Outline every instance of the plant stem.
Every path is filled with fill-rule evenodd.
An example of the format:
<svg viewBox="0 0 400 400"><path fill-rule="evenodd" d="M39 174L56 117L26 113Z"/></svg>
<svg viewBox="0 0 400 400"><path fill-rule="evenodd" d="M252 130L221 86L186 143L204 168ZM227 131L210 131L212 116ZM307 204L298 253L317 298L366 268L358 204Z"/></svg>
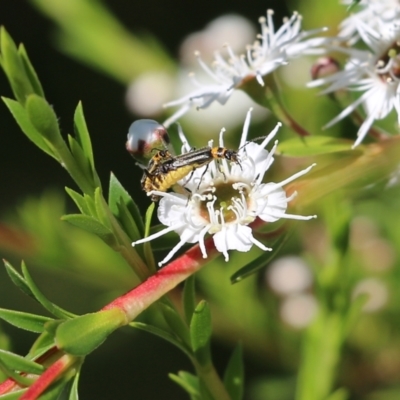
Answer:
<svg viewBox="0 0 400 400"><path fill-rule="evenodd" d="M205 245L209 256L207 259L203 259L201 250L198 245L194 246L183 255L160 270L134 289L105 306L102 310L106 310L114 308L121 308L126 314L128 324L143 311L191 275L200 269L206 262L215 257L216 253L212 236L205 241Z"/></svg>
<svg viewBox="0 0 400 400"><path fill-rule="evenodd" d="M197 374L202 381L205 385L212 396L216 400L231 400L231 399L224 386L218 374L215 369L215 367L211 364L205 367L200 366L196 361L193 361Z"/></svg>

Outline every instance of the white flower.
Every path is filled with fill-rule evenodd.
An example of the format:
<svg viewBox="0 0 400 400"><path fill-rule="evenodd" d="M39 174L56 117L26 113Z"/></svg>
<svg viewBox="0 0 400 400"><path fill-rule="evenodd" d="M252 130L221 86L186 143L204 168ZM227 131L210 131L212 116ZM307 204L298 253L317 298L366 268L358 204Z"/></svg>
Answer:
<svg viewBox="0 0 400 400"><path fill-rule="evenodd" d="M399 42L400 38L400 20L389 25L378 19L374 29L362 21L358 21L358 32L364 43L368 46L370 50L361 50L354 48L334 48L350 56L343 70L329 76L311 82L308 86L312 87L329 84L323 93L331 93L343 89L360 93L359 97L342 111L338 116L328 123L326 127L331 126L351 113L361 104L365 112L366 117L357 134L357 139L352 148L360 144L368 132L375 120L384 119L394 109L397 113L400 124L400 90L399 86L400 68Z"/></svg>
<svg viewBox="0 0 400 400"><path fill-rule="evenodd" d="M377 29L382 22L387 25L392 23L400 17L400 5L399 0L361 0L356 6L351 9L352 13L345 19L344 19L340 25L339 37L348 38L349 44L354 44L360 37L359 33L360 23L366 24L373 29ZM350 6L353 4L354 0L342 0L343 4ZM358 12L353 12L356 8Z"/></svg>
<svg viewBox="0 0 400 400"><path fill-rule="evenodd" d="M279 183L262 183L265 174L274 160L273 156L277 146L277 141L270 152L264 149L277 133L280 124L266 137L260 145L246 141L251 114L251 109L247 115L238 152L240 163L233 163L231 166L225 158L218 163L213 161L208 166L196 169L189 179L179 182L192 193L187 195L154 191L149 193L162 197L158 209L158 219L167 227L159 232L141 240L135 241L132 245L146 242L161 236L170 231L175 231L180 237L180 241L158 265L167 263L185 243L198 243L205 259L207 255L204 240L206 234L212 234L216 249L224 254L226 262L229 258L228 251L233 250L248 252L254 244L265 251L271 250L253 236L252 229L249 225L258 218L266 222L274 222L281 218L308 220L316 217L286 214L287 205L294 197L296 193L288 197L282 186L307 173L314 165L293 175L289 178ZM219 146L224 147L222 131L220 135Z"/></svg>
<svg viewBox="0 0 400 400"><path fill-rule="evenodd" d="M198 109L206 108L215 101L224 105L234 91L241 83L255 77L260 85L264 86L263 76L269 74L281 66L287 64L290 59L307 54L321 54L326 51L318 47L326 43L327 38L318 38L308 39L308 37L318 32L325 30L324 28L305 32L301 31L301 16L295 12L290 19L285 19L283 24L276 32L275 30L272 16L274 11L268 10L267 17L260 18L261 32L258 36L259 40L247 48L247 55L236 55L230 46L226 45L228 59L224 58L219 52L215 52L215 59L211 69L204 63L197 51L196 55L201 68L212 78L213 83L203 84L197 81L192 73L191 77L194 84L198 89L178 100L167 103L164 107L180 106L179 110L162 124L167 127L194 106Z"/></svg>

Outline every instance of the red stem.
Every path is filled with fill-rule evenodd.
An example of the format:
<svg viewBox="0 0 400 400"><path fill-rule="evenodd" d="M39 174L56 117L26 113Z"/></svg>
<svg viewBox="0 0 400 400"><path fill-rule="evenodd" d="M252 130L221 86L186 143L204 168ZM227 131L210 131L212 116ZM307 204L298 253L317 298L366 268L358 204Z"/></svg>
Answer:
<svg viewBox="0 0 400 400"><path fill-rule="evenodd" d="M214 245L212 236L205 241L205 246L209 257L205 260L198 245L194 246L183 255L160 270L138 286L124 295L116 299L101 309L108 310L114 308L120 308L125 312L129 323L131 321L145 309L191 275L197 271L207 262L216 255L216 251Z"/></svg>
<svg viewBox="0 0 400 400"><path fill-rule="evenodd" d="M75 361L75 358L68 355L64 355L64 356L50 366L48 368L29 388L20 398L20 400L34 400L38 398L44 391L48 387Z"/></svg>

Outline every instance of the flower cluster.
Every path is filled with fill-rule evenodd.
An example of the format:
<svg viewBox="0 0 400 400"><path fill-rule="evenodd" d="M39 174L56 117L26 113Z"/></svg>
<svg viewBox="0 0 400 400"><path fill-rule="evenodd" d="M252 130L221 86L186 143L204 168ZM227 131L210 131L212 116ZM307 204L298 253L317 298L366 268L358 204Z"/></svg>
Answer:
<svg viewBox="0 0 400 400"><path fill-rule="evenodd" d="M357 98L348 105L340 114L327 124L327 128L342 119L354 111L361 105L365 113L365 118L360 127L354 147L360 144L367 134L375 120L385 119L394 109L397 113L400 124L400 96L399 92L400 64L399 46L400 36L400 6L397 0L372 1L361 1L361 10L344 20L341 26L341 36L348 38L350 44L361 44L367 50L356 47L338 47L332 48L347 55L348 59L343 70L329 76L325 76L310 83L310 87L329 85L322 93L333 93L343 89L357 93Z"/></svg>
<svg viewBox="0 0 400 400"><path fill-rule="evenodd" d="M308 31L301 31L301 16L295 12L290 19L285 19L281 27L275 31L273 20L273 10L267 10L267 17L260 17L261 32L256 43L248 46L246 55L237 55L227 43L226 47L228 58L224 58L219 52L215 52L215 58L212 68L205 64L201 58L200 53L196 53L199 64L211 79L211 83L203 84L196 80L194 74L190 74L193 84L197 89L180 99L167 103L164 107L180 106L179 110L163 123L167 127L183 115L192 107L203 109L209 107L214 101L225 105L235 89L248 80L255 78L260 85L265 86L263 77L274 71L279 67L288 63L290 59L309 54L321 54L325 52L323 45L327 42L328 38L309 38L315 34L325 30L324 28Z"/></svg>
<svg viewBox="0 0 400 400"><path fill-rule="evenodd" d="M160 266L168 262L185 243L198 243L205 259L207 255L204 240L206 234L212 234L216 249L224 255L226 262L229 258L228 250L237 250L246 253L254 245L265 251L271 250L254 237L250 224L258 218L266 222L274 222L281 218L288 218L302 220L308 220L316 216L303 216L287 214L286 210L289 202L293 199L296 193L288 197L283 189L284 185L307 173L314 165L299 172L279 183L262 183L265 174L273 163L277 141L270 152L264 149L274 137L279 129L279 125L259 144L247 141L247 134L251 116L251 109L247 115L238 152L240 162L230 164L225 159L195 170L188 180L184 180L179 183L189 190L187 195L154 191L148 194L162 197L158 209L158 219L167 227L159 232L148 237L134 242L133 245L150 241L171 231L175 231L180 237L180 241L159 264ZM224 148L223 129L220 135L219 146Z"/></svg>

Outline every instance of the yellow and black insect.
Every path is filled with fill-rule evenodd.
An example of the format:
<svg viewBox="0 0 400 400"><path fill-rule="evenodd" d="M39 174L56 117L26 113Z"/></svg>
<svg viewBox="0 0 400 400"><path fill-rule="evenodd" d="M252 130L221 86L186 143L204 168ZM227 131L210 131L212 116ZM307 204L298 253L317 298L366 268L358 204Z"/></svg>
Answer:
<svg viewBox="0 0 400 400"><path fill-rule="evenodd" d="M239 157L237 151L228 149L224 147L208 147L199 148L177 156L172 156L168 150L161 150L156 153L150 162L148 168L144 170L144 174L141 182L143 190L148 193L152 191L158 191L165 192L191 173L196 169L205 166L215 160L225 159L232 162L240 164ZM152 200L157 201L160 197L156 195L152 195Z"/></svg>
<svg viewBox="0 0 400 400"><path fill-rule="evenodd" d="M240 158L237 151L222 147L214 147L209 146L198 149L194 149L180 155L174 155L171 148L160 150L155 147L152 148L153 154L150 159L147 168L142 167L144 171L141 181L142 189L148 193L154 191L167 192L170 188L174 187L179 191L185 190L176 184L197 169L204 166L208 166L211 162L225 159L233 163L240 164ZM147 132L149 128L156 129L163 132L163 142L168 141L169 144L169 138L166 129L155 121L149 120L141 120L135 122L136 126ZM136 132L137 128L131 130L131 138L128 134L128 143L133 142L133 136ZM152 201L157 201L160 196L153 194L151 197ZM140 121L146 121L146 129L142 129L144 125ZM253 139L258 140L265 137ZM151 136L149 131L148 136Z"/></svg>

